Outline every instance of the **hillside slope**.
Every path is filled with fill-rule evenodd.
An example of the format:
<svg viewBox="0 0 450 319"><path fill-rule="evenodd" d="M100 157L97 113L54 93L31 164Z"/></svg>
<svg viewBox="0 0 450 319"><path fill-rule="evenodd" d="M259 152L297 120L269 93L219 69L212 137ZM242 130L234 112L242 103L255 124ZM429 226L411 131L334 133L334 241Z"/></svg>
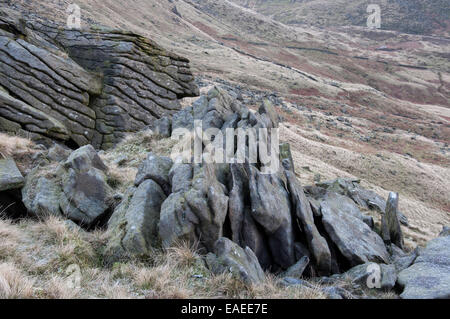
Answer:
<svg viewBox="0 0 450 319"><path fill-rule="evenodd" d="M443 37L401 34L389 31L370 31L363 27L344 27L331 29L303 26L289 26L228 1L197 0L175 1L138 0L127 3L115 0L79 0L84 27L103 25L130 30L149 37L164 47L190 59L192 68L199 82L204 86L220 82L240 92L276 93L280 98L279 111L285 119L282 129L282 140L291 142L298 175L304 183L312 183L317 174L327 180L340 176L361 178L365 186L372 188L384 196L391 190L400 192L400 207L410 219L412 226L405 231L408 243L421 243L437 234L449 220L450 203L448 197L450 174L450 160L448 142L450 138L450 85L449 40ZM69 1L46 0L37 4L22 0L12 3L64 23ZM248 102L257 107L259 102L250 98Z"/></svg>
<svg viewBox="0 0 450 319"><path fill-rule="evenodd" d="M322 27L344 26L349 25L365 27L368 15L366 11L369 4L376 4L380 5L382 17L382 29L415 34L422 34L449 35L450 27L449 19L450 13L450 5L448 1L442 0L396 0L392 1L380 0L361 0L355 1L341 0L230 0L240 5L269 16L275 20L288 24L307 24Z"/></svg>

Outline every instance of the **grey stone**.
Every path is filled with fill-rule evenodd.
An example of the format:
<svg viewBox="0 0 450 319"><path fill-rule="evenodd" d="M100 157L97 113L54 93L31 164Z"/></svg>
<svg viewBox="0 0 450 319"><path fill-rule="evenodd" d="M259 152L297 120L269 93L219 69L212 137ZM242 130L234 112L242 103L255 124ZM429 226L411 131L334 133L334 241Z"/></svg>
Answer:
<svg viewBox="0 0 450 319"><path fill-rule="evenodd" d="M127 256L145 256L150 254L152 248L159 246L158 227L160 217L161 205L165 201L166 197L160 186L152 180L145 180L136 190L131 189L122 203L114 212L109 223L108 228L113 234L108 244L106 254L110 261L117 260Z"/></svg>
<svg viewBox="0 0 450 319"><path fill-rule="evenodd" d="M398 278L398 282L400 286L404 287L403 293L401 294L401 298L406 299L450 299L450 236L443 236L435 239L429 242L425 248L419 252L419 255L411 266L399 273Z"/></svg>
<svg viewBox="0 0 450 319"><path fill-rule="evenodd" d="M172 132L172 121L170 117L165 116L161 118L156 120L153 123L147 127L153 131L153 133L161 137L166 138L170 137Z"/></svg>
<svg viewBox="0 0 450 319"><path fill-rule="evenodd" d="M201 247L210 252L214 250L215 242L222 237L224 224L228 209L228 196L225 195L225 187L217 181L215 173L214 165L195 166L193 177L192 186L186 191L180 191L176 193L172 193L163 204L161 210L159 234L162 240L163 247L169 247L182 240L187 240L192 243L199 241Z"/></svg>
<svg viewBox="0 0 450 319"><path fill-rule="evenodd" d="M183 192L171 193L168 198L163 203L161 207L159 230L159 234L164 248L168 248L174 245L178 242L183 241L194 243L198 240L195 229L199 222L199 220L189 207L184 196Z"/></svg>
<svg viewBox="0 0 450 319"><path fill-rule="evenodd" d="M253 218L258 224L262 226L268 238L271 254L275 263L279 265L282 269L287 269L295 263L294 252L294 238L291 211L291 206L288 194L280 178L276 175L264 174L260 172L254 167L250 165L250 180L249 184L251 201L251 214Z"/></svg>
<svg viewBox="0 0 450 319"><path fill-rule="evenodd" d="M65 162L63 166L67 169L73 169L77 171L84 171L93 168L97 169L101 171L106 172L107 168L92 145L87 145L82 147L81 147L71 153Z"/></svg>
<svg viewBox="0 0 450 319"><path fill-rule="evenodd" d="M172 193L176 193L180 191L186 191L190 188L193 175L193 169L191 164L183 163L175 163L172 167L169 172L169 177L172 187Z"/></svg>
<svg viewBox="0 0 450 319"><path fill-rule="evenodd" d="M261 114L267 115L267 116L269 120L269 124L267 127L275 128L279 126L279 117L277 112L275 108L271 102L267 99L265 99L260 107L258 112Z"/></svg>
<svg viewBox="0 0 450 319"><path fill-rule="evenodd" d="M56 177L51 179L44 176L40 176L38 172L40 168L36 166L27 176L25 185L22 190L22 200L28 211L31 215L38 217L43 217L51 215L56 216L61 216L60 201L62 190L56 181Z"/></svg>
<svg viewBox="0 0 450 319"><path fill-rule="evenodd" d="M17 167L15 161L10 158L5 159L0 159L0 191L12 190L21 188L24 184L25 180L21 173Z"/></svg>
<svg viewBox="0 0 450 319"><path fill-rule="evenodd" d="M309 264L310 260L307 256L303 256L297 263L292 266L281 275L285 277L301 278L306 268Z"/></svg>
<svg viewBox="0 0 450 319"><path fill-rule="evenodd" d="M64 215L76 222L87 226L91 226L103 216L107 211L109 207L109 202L112 197L112 191L106 181L106 174L107 168L102 161L91 145L87 145L78 149L72 153L63 165L58 171L58 175L61 180L62 190L60 197L60 207Z"/></svg>
<svg viewBox="0 0 450 319"><path fill-rule="evenodd" d="M389 256L383 241L379 235L374 232L360 219L348 213L335 208L324 201L321 205L321 211L323 216L322 221L326 230L330 237L341 253L348 261L351 266L354 266L368 262L389 263Z"/></svg>
<svg viewBox="0 0 450 319"><path fill-rule="evenodd" d="M148 179L151 179L158 183L167 195L171 193L171 186L169 178L169 173L173 163L171 159L167 157L162 157L150 152L147 157L140 166L137 173L135 181L135 186L139 186L142 182Z"/></svg>
<svg viewBox="0 0 450 319"><path fill-rule="evenodd" d="M394 243L398 247L402 249L404 248L404 243L403 236L398 216L398 193L391 192L388 199L384 215L382 217L382 237L386 244Z"/></svg>
<svg viewBox="0 0 450 319"><path fill-rule="evenodd" d="M381 264L371 263L366 263L354 267L340 276L347 278L351 280L353 284L357 284L362 285L368 288L377 288L383 290L388 291L393 289L396 283L397 279L397 273L395 267L392 265ZM371 285L370 287L369 286L369 280Z"/></svg>
<svg viewBox="0 0 450 319"><path fill-rule="evenodd" d="M172 134L175 130L180 129L182 129L193 130L194 126L194 122L193 109L192 107L187 107L176 113L172 115Z"/></svg>
<svg viewBox="0 0 450 319"><path fill-rule="evenodd" d="M286 170L285 174L287 178L287 183L295 213L300 223L301 228L306 237L309 249L313 257L319 271L323 275L328 275L331 270L331 254L327 243L324 237L319 232L315 224L313 215L310 204L304 193L304 191L293 172Z"/></svg>
<svg viewBox="0 0 450 319"><path fill-rule="evenodd" d="M234 276L242 280L245 284L249 285L256 284L264 280L264 273L259 263L257 258L251 249L247 247L244 249L237 245L237 244L226 238L221 238L216 242L214 251L216 255L209 253L206 259L207 266L212 272L218 274L218 273L229 272Z"/></svg>
<svg viewBox="0 0 450 319"><path fill-rule="evenodd" d="M2 122L8 121L8 129L17 129L17 125L37 139L46 138L83 145L92 144L97 148L107 148L112 146L124 137L124 132L135 132L141 130L158 119L172 114L181 109L179 98L197 96L199 92L190 69L188 60L175 54L168 52L149 39L129 32L99 28L87 30L74 30L62 28L56 23L48 20L44 21L38 16L24 12L23 16L17 11L1 6L0 23L5 31L0 33L0 85L4 88L0 92L0 117Z"/></svg>
<svg viewBox="0 0 450 319"><path fill-rule="evenodd" d="M416 258L417 258L417 254L418 254L416 250L408 254L398 247L394 245L391 245L391 257L393 264L398 272L400 272L405 269L412 265Z"/></svg>
<svg viewBox="0 0 450 319"><path fill-rule="evenodd" d="M49 150L47 156L51 161L60 162L66 161L70 155L71 154L71 150L58 144L54 144Z"/></svg>

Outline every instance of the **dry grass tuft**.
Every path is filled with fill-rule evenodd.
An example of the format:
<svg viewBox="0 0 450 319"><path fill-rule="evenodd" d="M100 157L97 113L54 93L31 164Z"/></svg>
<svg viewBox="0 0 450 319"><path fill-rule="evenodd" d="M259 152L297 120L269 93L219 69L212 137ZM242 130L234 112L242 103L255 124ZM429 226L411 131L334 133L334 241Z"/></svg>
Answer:
<svg viewBox="0 0 450 319"><path fill-rule="evenodd" d="M13 136L2 133L0 133L0 152L1 156L6 157L12 157L19 156L25 153L33 153L34 151L33 147L33 143L28 139L16 136Z"/></svg>
<svg viewBox="0 0 450 319"><path fill-rule="evenodd" d="M21 271L17 269L16 265L9 263L2 263L0 266L0 299L27 299L33 297L33 281Z"/></svg>

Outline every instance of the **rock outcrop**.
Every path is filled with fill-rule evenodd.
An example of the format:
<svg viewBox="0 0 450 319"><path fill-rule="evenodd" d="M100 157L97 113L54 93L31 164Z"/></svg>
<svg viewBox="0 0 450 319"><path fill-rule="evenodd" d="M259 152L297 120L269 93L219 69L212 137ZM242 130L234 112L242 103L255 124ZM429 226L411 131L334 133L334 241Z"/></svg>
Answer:
<svg viewBox="0 0 450 319"><path fill-rule="evenodd" d="M399 285L405 288L400 296L405 299L450 299L450 236L443 234L444 236L439 237L429 242L425 248L420 251L418 256L412 265L399 273L398 280Z"/></svg>
<svg viewBox="0 0 450 319"><path fill-rule="evenodd" d="M111 205L113 196L112 191L106 181L107 168L91 145L86 145L72 152L66 160L58 165L50 168L45 167L45 162L35 167L25 178L25 185L22 190L23 201L30 214L39 217L44 217L49 215L64 216L77 223L90 227L96 225L107 215Z"/></svg>
<svg viewBox="0 0 450 319"><path fill-rule="evenodd" d="M146 238L146 229L157 231L157 236L163 248L168 248L182 241L197 245L203 253L215 253L218 241L226 237L243 249L247 248L252 251L262 268L277 273L288 273L290 277L305 275L328 275L345 271L351 267L369 262L390 263L390 257L382 239L373 229L373 221L361 212L352 197L322 187L303 188L294 173L293 161L288 145L280 145L279 160L283 163L274 172L265 172L260 152L256 154L256 162L250 162L250 142L245 139L244 150L228 149L228 156L235 159L239 152L244 155L244 162L207 163L204 156L199 163L192 163L192 154L186 157L174 156L173 160L150 153L140 167L136 177L135 186L139 187L148 180L155 182L167 198L156 196L161 200L159 213L153 212L150 219L143 209L130 209L137 192L132 189L111 217L109 228L113 235L108 246L110 256L140 255L148 253L151 247L159 244L156 238L132 241L145 243L136 248L123 242L128 233L135 234L133 238ZM226 130L230 128L275 128L278 123L276 112L270 103L264 103L257 112L250 111L220 88L215 87L188 107L174 114L164 125L178 132L181 128L190 140L187 150L191 150L195 139L192 134L197 119L202 125L197 134L205 134L214 129L216 147L226 145ZM217 151L208 148L212 142L203 140L197 146L213 155ZM145 227L142 223L129 230L135 220L148 222ZM141 199L141 206L148 201ZM159 217L159 223L154 222Z"/></svg>
<svg viewBox="0 0 450 319"><path fill-rule="evenodd" d="M151 124L156 120L173 113L181 108L178 99L199 94L191 73L188 60L166 51L153 42L141 36L128 32L104 29L78 30L65 29L48 21L41 20L35 16L22 16L13 10L1 8L0 15L0 131L31 134L32 138L45 142L51 139L73 145L82 146L90 143L96 148L107 148L112 146L123 137L125 133L137 131Z"/></svg>

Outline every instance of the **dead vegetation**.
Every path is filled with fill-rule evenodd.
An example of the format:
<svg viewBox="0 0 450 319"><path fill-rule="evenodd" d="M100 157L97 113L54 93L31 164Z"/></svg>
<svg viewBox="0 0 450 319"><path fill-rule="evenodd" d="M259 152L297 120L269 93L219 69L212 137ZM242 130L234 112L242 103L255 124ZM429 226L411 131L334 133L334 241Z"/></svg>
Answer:
<svg viewBox="0 0 450 319"><path fill-rule="evenodd" d="M297 287L284 288L279 286L278 279L268 274L260 285L246 286L240 281L229 274L215 275L211 274L194 248L183 244L165 251L157 250L147 259L114 264L111 268L104 268L101 252L106 236L103 231L88 233L65 221L54 217L50 217L41 221L33 221L25 220L17 223L4 219L0 220L0 235L2 239L0 246L0 298L53 298L60 299L83 298L221 298L291 298L308 299L325 298L318 284L314 284L315 288ZM80 278L73 277L78 274L69 269L79 269Z"/></svg>

